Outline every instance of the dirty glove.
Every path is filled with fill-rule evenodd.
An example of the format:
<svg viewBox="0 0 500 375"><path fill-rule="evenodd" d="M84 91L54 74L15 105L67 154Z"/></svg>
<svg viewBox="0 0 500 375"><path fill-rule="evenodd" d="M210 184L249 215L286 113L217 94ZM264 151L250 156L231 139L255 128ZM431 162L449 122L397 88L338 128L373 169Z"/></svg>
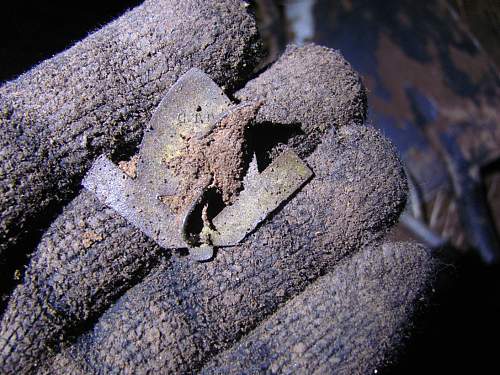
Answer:
<svg viewBox="0 0 500 375"><path fill-rule="evenodd" d="M15 269L5 269L29 251L38 231L48 225L63 203L73 196L80 186L81 179L96 157L104 152L116 155L126 153L139 142L144 126L167 89L184 73L192 67L200 68L219 84L231 89L256 65L258 41L255 23L246 10L245 3L234 1L219 1L208 4L200 0L177 1L167 0L150 0L121 17L68 50L45 62L0 89L0 212L0 260L5 274L12 275ZM0 294L8 282L3 275Z"/></svg>
<svg viewBox="0 0 500 375"><path fill-rule="evenodd" d="M383 236L397 218L406 200L406 183L400 163L390 143L372 128L363 126L366 108L364 91L359 79L339 53L313 45L302 48L290 47L280 60L234 95L239 101L260 103L254 122L272 134L275 127L295 129L267 154L272 161L282 148L294 150L315 174L287 203L264 221L237 246L219 250L211 262L197 263L159 246L91 192L83 190L66 206L40 240L22 283L14 292L2 319L0 335L0 367L4 373L77 373L216 372L282 372L319 370L323 372L366 372L384 365L400 343L416 305L424 294L433 274L433 261L423 248L406 244L382 244ZM116 144L106 144L108 153L123 153ZM79 167L86 172L93 156ZM237 39L248 48L252 38ZM234 71L228 74L235 82L239 77ZM112 127L109 123L102 122L92 126Z"/></svg>

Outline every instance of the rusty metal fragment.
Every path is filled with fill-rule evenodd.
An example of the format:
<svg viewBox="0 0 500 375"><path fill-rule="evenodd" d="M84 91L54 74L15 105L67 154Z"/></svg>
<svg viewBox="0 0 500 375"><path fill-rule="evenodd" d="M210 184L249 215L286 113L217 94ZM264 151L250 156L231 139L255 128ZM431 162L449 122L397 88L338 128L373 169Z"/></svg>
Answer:
<svg viewBox="0 0 500 375"><path fill-rule="evenodd" d="M233 245L243 240L245 236L255 229L266 217L288 199L313 176L313 172L306 165L293 151L287 150L279 156L260 174L248 182L248 184L240 194L237 201L232 205L226 208L212 221L217 231L212 237L212 241L215 246L228 246Z"/></svg>

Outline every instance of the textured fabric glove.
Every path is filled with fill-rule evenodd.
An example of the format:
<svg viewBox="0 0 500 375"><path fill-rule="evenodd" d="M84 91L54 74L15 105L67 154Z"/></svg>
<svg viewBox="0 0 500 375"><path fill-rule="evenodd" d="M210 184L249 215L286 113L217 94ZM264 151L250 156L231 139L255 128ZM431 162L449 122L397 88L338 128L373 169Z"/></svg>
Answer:
<svg viewBox="0 0 500 375"><path fill-rule="evenodd" d="M405 174L391 144L372 128L363 125L366 111L365 91L358 76L338 52L317 46L289 47L280 60L236 92L231 89L255 63L255 26L241 3L229 0L216 3L155 1L144 4L62 54L2 88L2 101L8 109L2 131L15 131L32 136L10 136L4 150L24 149L24 159L34 161L27 170L2 160L1 171L11 171L28 189L26 195L9 189L11 216L5 215L7 223L26 223L17 233L5 230L3 235L14 244L29 227L28 219L42 214L45 207L64 202L68 190L76 196L60 213L40 239L21 284L14 290L2 319L0 330L0 368L3 373L189 373L199 371L210 373L369 373L389 362L401 343L415 311L433 279L435 261L418 245L383 243L383 237L399 215L407 199ZM294 149L314 172L313 178L289 201L236 246L220 250L210 262L196 263L167 249L161 248L87 190L77 191L81 178L99 153L123 155L136 145L155 105L178 76L193 66L201 67L239 101L261 103L254 121L262 127L262 142L266 142L266 127L301 127L299 132L283 141L281 146ZM49 90L60 82L57 93L67 93L63 102L41 121L26 115L58 96ZM48 153L40 153L41 147L23 148L23 141L43 144ZM101 81L88 75L88 65L103 73ZM177 73L151 76L151 70L169 72L169 63ZM179 34L164 31L179 24L186 28ZM189 48L186 59L172 59L183 51L179 46ZM206 31L210 36L205 46L197 44ZM136 50L137 46L150 46L156 53ZM128 27L127 33L117 32L116 27ZM143 80L149 84L147 92L141 90ZM82 91L73 95L74 85ZM106 96L93 102L97 94Z"/></svg>
<svg viewBox="0 0 500 375"><path fill-rule="evenodd" d="M150 0L78 43L70 49L41 64L0 89L0 212L0 260L4 263L28 251L25 246L26 238L48 221L48 212L54 212L79 188L81 179L95 158L102 153L122 153L139 142L144 126L167 89L184 73L192 67L197 67L211 76L217 83L230 89L255 67L258 44L257 32L254 21L247 12L244 3L237 1L208 2L199 0Z"/></svg>

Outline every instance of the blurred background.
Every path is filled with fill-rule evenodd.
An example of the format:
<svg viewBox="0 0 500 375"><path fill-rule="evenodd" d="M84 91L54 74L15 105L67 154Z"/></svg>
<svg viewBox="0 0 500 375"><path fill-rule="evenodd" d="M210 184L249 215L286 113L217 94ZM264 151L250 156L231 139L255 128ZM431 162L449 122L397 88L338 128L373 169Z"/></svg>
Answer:
<svg viewBox="0 0 500 375"><path fill-rule="evenodd" d="M361 75L368 90L370 111L367 120L393 141L406 165L411 194L406 210L390 237L398 240L411 238L422 242L445 259L442 270L448 277L437 287L431 313L422 316L398 361L385 373L434 373L499 372L500 366L496 358L500 311L499 233L500 217L500 82L498 71L500 63L500 0L287 0L258 0L251 2L265 43L266 56L259 68L263 68L278 58L288 43L302 44L312 42L340 50ZM103 1L97 5L92 2L1 3L0 82L14 78L35 64L63 50L141 1Z"/></svg>

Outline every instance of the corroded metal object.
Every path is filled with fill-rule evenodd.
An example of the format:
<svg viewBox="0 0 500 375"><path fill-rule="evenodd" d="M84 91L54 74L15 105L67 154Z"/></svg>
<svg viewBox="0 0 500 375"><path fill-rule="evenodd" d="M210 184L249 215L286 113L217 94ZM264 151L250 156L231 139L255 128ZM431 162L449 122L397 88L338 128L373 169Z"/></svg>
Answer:
<svg viewBox="0 0 500 375"><path fill-rule="evenodd" d="M250 233L271 213L285 202L312 177L312 172L302 160L291 150L286 150L279 156L261 173L254 174L246 179L243 190L234 204L223 208L214 219L209 241L197 243L189 238L187 228L190 217L196 213L195 209L190 209L181 217L173 212L160 198L175 195L179 183L166 166L165 161L178 156L185 140L195 137L201 138L210 132L231 106L231 101L215 83L204 73L196 69L191 69L170 89L152 117L139 151L136 178L131 178L104 155L98 158L86 176L83 182L84 187L96 194L101 201L115 210L132 224L164 248L192 248L193 257L202 262L213 257L213 246L223 247L236 245ZM189 206L193 208L201 204L208 189L204 189Z"/></svg>

